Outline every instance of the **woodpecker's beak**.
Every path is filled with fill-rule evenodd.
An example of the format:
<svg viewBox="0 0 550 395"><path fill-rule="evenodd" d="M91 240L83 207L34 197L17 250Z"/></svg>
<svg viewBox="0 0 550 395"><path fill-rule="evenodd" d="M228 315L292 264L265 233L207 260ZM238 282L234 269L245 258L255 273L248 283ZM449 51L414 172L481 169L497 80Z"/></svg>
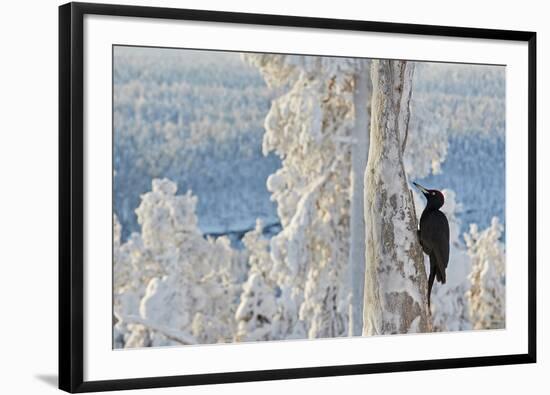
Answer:
<svg viewBox="0 0 550 395"><path fill-rule="evenodd" d="M428 195L429 193L429 191L425 188L418 184L414 182L413 181L413 185L423 193L424 195Z"/></svg>

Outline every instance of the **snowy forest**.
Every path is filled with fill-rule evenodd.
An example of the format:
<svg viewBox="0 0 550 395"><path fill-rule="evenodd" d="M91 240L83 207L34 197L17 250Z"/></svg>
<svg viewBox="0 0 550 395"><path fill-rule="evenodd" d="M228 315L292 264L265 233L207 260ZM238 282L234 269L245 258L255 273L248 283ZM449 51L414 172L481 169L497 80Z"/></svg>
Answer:
<svg viewBox="0 0 550 395"><path fill-rule="evenodd" d="M114 349L219 343L495 329L505 329L505 67L373 59L188 50L115 46L113 53L113 343ZM420 245L417 229L427 199L412 183L443 192L444 204L441 209L448 221L450 250L445 284L435 282L429 306L427 295L430 261Z"/></svg>

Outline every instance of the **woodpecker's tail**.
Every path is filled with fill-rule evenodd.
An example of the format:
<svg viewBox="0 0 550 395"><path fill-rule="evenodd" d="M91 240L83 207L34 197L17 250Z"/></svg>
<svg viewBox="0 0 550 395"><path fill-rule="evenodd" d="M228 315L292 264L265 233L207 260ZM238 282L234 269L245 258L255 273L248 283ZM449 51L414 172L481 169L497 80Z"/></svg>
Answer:
<svg viewBox="0 0 550 395"><path fill-rule="evenodd" d="M441 269L440 267L436 265L436 277L437 281L443 284L447 283L446 282L446 274L445 269Z"/></svg>
<svg viewBox="0 0 550 395"><path fill-rule="evenodd" d="M438 274L438 271L435 257L433 253L429 255L430 259L430 271L428 281L428 292L427 296L428 302L428 307L430 307L431 303L431 293L434 281L434 280Z"/></svg>
<svg viewBox="0 0 550 395"><path fill-rule="evenodd" d="M428 301L428 307L430 307L431 303L431 293L435 276L435 274L434 270L431 270L430 273L428 281L428 293L427 297Z"/></svg>

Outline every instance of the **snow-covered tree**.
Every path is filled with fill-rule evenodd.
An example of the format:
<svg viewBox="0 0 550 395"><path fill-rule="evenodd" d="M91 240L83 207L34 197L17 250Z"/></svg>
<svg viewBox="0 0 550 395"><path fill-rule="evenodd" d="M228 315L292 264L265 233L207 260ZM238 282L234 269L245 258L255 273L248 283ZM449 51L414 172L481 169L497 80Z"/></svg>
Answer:
<svg viewBox="0 0 550 395"><path fill-rule="evenodd" d="M403 153L407 143L414 64L405 61L383 60L373 60L371 64L372 88L370 146L365 178L366 259L364 305L363 334L370 335L429 331L431 327L427 307L427 284L422 252L416 236L417 224L413 199L409 189L403 162Z"/></svg>
<svg viewBox="0 0 550 395"><path fill-rule="evenodd" d="M471 225L469 234L465 232L464 236L472 262L472 270L470 275L471 287L466 296L469 302L469 310L473 329L497 329L505 327L505 255L504 246L500 239L503 228L497 217L494 217L489 228L480 233L476 225Z"/></svg>
<svg viewBox="0 0 550 395"><path fill-rule="evenodd" d="M267 186L276 202L283 230L271 240L271 254L278 283L284 295L299 306L299 319L291 332L295 335L305 331L309 337L330 337L347 335L349 324L349 248L350 172L351 136L354 125L354 88L356 69L365 67L363 60L320 57L254 54L245 56L248 61L258 67L270 85L283 87L289 91L273 101L265 123L266 130L263 143L264 154L273 151L282 158L282 168L268 178Z"/></svg>
<svg viewBox="0 0 550 395"><path fill-rule="evenodd" d="M120 233L121 227L116 216L114 217L114 233L113 253L114 260L113 275L114 279L113 283L114 303L115 316L124 316L134 314L138 311L141 298L145 295L145 290L149 281L156 276L162 276L164 273L162 266L153 256L144 244L142 237L137 233L133 233L125 243L120 244ZM124 331L122 325L117 325L121 336Z"/></svg>
<svg viewBox="0 0 550 395"><path fill-rule="evenodd" d="M121 252L115 253L115 294L119 302L114 306L118 320L119 332L123 333L122 324L127 323L127 339L124 346L139 345L151 345L155 346L184 343L209 343L231 341L235 330L235 315L244 268L240 254L232 249L227 238L221 237L215 240L203 238L197 226L195 211L197 200L190 192L184 195L176 195L177 185L166 179L153 179L151 191L143 195L141 203L136 211L142 230L141 234L134 234L127 243L120 246ZM124 303L129 298L132 303ZM148 267L152 270L142 270Z"/></svg>
<svg viewBox="0 0 550 395"><path fill-rule="evenodd" d="M263 225L262 220L257 220L255 229L244 235L243 242L248 258L249 268L247 281L244 283L239 306L236 311L237 329L235 341L278 340L279 336L277 322L280 318L280 307L276 292L277 285L274 281L274 277L271 271L273 266L269 251L269 240L262 237Z"/></svg>
<svg viewBox="0 0 550 395"><path fill-rule="evenodd" d="M273 321L277 319L278 311L277 300L272 288L266 285L264 278L260 273L252 272L243 286L243 292L241 296L241 302L236 312L236 319L238 323L236 338L237 341L248 341L271 340L275 338L274 334L275 330Z"/></svg>

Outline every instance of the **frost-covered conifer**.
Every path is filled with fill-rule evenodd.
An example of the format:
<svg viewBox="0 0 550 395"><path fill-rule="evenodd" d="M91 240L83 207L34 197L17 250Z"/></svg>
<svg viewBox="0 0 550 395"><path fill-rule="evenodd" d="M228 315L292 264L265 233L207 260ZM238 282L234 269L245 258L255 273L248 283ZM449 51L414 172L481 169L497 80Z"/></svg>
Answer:
<svg viewBox="0 0 550 395"><path fill-rule="evenodd" d="M329 337L347 335L349 315L349 292L348 262L349 256L350 166L351 136L354 123L353 99L354 77L358 68L364 61L356 59L341 59L322 57L267 55L246 55L247 60L258 67L270 85L288 87L288 92L274 100L265 123L266 130L263 143L264 154L273 151L281 157L283 166L268 179L267 186L276 202L283 230L271 240L271 254L278 283L284 296L299 306L299 319L292 330L294 336L306 330L308 337Z"/></svg>
<svg viewBox="0 0 550 395"><path fill-rule="evenodd" d="M276 335L276 321L278 318L277 303L273 288L266 285L262 274L252 272L243 286L243 292L241 296L241 302L236 312L236 318L238 322L237 334L235 339L238 341L247 341L270 340L274 339Z"/></svg>
<svg viewBox="0 0 550 395"><path fill-rule="evenodd" d="M242 238L248 258L249 267L248 278L244 285L235 317L237 321L237 332L235 336L235 341L247 341L272 340L284 338L277 330L280 317L278 302L276 295L276 284L273 280L272 261L269 252L269 240L262 237L263 225L262 220L257 220L255 229L249 232Z"/></svg>
<svg viewBox="0 0 550 395"><path fill-rule="evenodd" d="M204 239L197 226L195 211L197 200L190 192L184 195L176 195L177 185L166 179L152 181L152 191L142 195L142 202L136 211L142 230L141 235L134 234L127 243L123 244L115 255L115 290L120 308L115 305L115 313L122 322L127 322L130 334L124 346L151 345L155 346L184 343L209 343L231 341L235 330L234 316L240 291L239 281L243 278L242 256L232 249L228 239L224 237L214 240ZM137 337L145 337L146 333L149 340L137 341ZM150 266L153 270L139 270ZM126 270L116 270L117 266ZM127 298L132 303L124 303ZM126 278L133 279L129 283Z"/></svg>
<svg viewBox="0 0 550 395"><path fill-rule="evenodd" d="M480 233L476 225L471 225L469 233L464 234L465 239L472 262L472 270L470 275L471 287L466 296L470 304L469 309L473 329L496 329L505 327L505 255L504 246L500 239L503 228L497 217L493 217L490 227Z"/></svg>

